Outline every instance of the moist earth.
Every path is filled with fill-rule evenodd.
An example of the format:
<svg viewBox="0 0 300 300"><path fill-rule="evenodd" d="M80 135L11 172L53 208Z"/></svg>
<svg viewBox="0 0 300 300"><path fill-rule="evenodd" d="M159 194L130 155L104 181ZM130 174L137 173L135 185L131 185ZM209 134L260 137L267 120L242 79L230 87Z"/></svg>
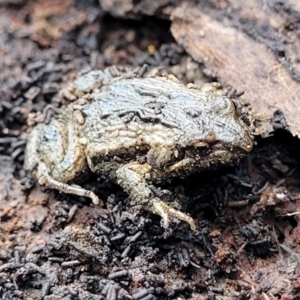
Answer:
<svg viewBox="0 0 300 300"><path fill-rule="evenodd" d="M172 74L185 84L192 83L200 86L215 79L203 75L203 65L192 60L170 35L170 21L145 16L138 20L114 19L100 8L98 1L19 1L0 1L0 66L0 263L0 298L5 299L217 299L293 299L299 298L299 207L299 140L280 128L286 128L284 113L277 111L270 124L278 129L265 138L256 137L253 150L236 165L229 165L185 177L163 182L155 191L166 204L174 201L181 204L181 209L197 221L197 230L191 231L188 224L174 220L166 230L160 224L161 218L132 206L124 190L100 174L92 174L80 183L83 188L91 190L105 202L103 208L92 204L89 199L66 194L39 186L23 166L26 141L31 128L37 123L49 123L70 101L59 95L68 82L73 82L80 74L116 65L124 65L136 68L147 64L158 72Z"/></svg>

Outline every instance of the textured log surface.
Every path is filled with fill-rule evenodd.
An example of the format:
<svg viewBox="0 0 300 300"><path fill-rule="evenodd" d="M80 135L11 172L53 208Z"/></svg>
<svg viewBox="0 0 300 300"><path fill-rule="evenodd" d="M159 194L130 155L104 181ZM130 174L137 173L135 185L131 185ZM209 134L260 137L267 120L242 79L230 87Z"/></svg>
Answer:
<svg viewBox="0 0 300 300"><path fill-rule="evenodd" d="M299 117L300 109L300 22L300 3L295 0L283 1L268 0L263 2L258 0L242 1L230 0L232 1L206 1L196 6L192 3L183 5L175 9L171 17L172 21L171 31L178 43L196 60L204 63L206 71L209 75L215 76L222 84L228 84L237 89L245 91L244 99L250 102L254 110L263 117L270 118L277 109L282 111L292 134L300 136L300 121Z"/></svg>

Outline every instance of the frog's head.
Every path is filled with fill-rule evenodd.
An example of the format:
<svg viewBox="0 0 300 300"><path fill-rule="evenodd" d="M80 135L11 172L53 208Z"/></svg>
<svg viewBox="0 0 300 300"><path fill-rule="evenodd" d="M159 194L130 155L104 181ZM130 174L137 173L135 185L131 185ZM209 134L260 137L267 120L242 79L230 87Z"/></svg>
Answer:
<svg viewBox="0 0 300 300"><path fill-rule="evenodd" d="M252 150L253 144L253 136L248 126L239 115L240 114L237 110L233 101L227 97L219 95L221 96L216 96L211 99L209 105L207 105L198 112L198 118L193 118L193 134L189 136L191 137L188 144L196 148L200 148L207 147L211 149L217 151L231 152L230 156L234 151L238 157L239 154L244 154Z"/></svg>
<svg viewBox="0 0 300 300"><path fill-rule="evenodd" d="M219 96L215 98L215 99L211 115L211 124L215 137L216 142L223 145L229 149L236 149L247 152L251 151L253 147L253 136L248 125L245 122L240 115L240 111L236 107L232 100L225 96Z"/></svg>

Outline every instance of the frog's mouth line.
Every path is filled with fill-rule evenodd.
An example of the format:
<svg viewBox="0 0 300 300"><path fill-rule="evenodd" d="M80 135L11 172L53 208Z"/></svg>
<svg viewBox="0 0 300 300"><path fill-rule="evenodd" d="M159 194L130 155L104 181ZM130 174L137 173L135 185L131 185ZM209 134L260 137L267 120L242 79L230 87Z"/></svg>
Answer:
<svg viewBox="0 0 300 300"><path fill-rule="evenodd" d="M245 152L247 153L251 151L253 147L253 139L249 136L244 137L239 143L228 143L216 140L211 142L201 141L203 140L196 139L189 143L188 147L192 147L199 150L200 151L207 149L223 150L235 152L240 152L244 153Z"/></svg>
<svg viewBox="0 0 300 300"><path fill-rule="evenodd" d="M181 150L181 158L193 158L201 164L201 161L208 161L213 163L232 162L236 161L240 158L246 155L249 151L243 148L235 146L231 144L225 144L221 142L214 142L201 147L197 147L189 146Z"/></svg>

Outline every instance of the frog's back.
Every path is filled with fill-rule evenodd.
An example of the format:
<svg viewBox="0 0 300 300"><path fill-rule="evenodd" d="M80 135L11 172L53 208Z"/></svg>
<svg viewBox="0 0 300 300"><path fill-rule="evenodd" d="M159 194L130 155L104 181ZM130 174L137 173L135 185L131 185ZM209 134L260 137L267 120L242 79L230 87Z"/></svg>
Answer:
<svg viewBox="0 0 300 300"><path fill-rule="evenodd" d="M83 112L85 121L80 131L82 136L86 141L86 156L91 160L96 160L89 165L93 165L107 161L111 162L112 158L118 157L124 163L138 157L143 157L149 150L162 151L166 149L182 149L197 144L211 144L218 142L232 146L240 146L241 142L245 140L245 133L248 133L248 128L237 119L233 103L228 97L221 95L213 88L208 90L195 88L189 89L184 85L164 77L156 77L154 78L127 78L116 80L92 93L92 101L84 107Z"/></svg>
<svg viewBox="0 0 300 300"><path fill-rule="evenodd" d="M191 112L200 111L213 105L210 100L200 91L190 90L181 83L174 82L163 77L157 77L155 78L140 78L120 80L98 90L93 95L94 101L86 108L85 113L88 116L97 116L97 119L118 119L123 120L132 119L134 115L144 123L152 123L150 124L160 123L168 127L182 127L185 120L188 124L192 119ZM91 118L90 123L94 122Z"/></svg>
<svg viewBox="0 0 300 300"><path fill-rule="evenodd" d="M138 140L148 138L151 144L163 143L165 146L169 143L179 143L183 144L186 137L185 135L188 131L190 138L194 133L199 138L201 134L201 129L207 121L203 113L204 110L208 111L212 109L213 105L212 101L200 90L190 90L182 84L173 81L162 77L154 78L137 78L120 80L98 90L93 93L93 101L84 108L83 113L85 117L85 122L83 128L83 135L88 139L90 143L96 142L98 144L113 144L118 137L121 145L126 144L126 148L139 144Z"/></svg>

